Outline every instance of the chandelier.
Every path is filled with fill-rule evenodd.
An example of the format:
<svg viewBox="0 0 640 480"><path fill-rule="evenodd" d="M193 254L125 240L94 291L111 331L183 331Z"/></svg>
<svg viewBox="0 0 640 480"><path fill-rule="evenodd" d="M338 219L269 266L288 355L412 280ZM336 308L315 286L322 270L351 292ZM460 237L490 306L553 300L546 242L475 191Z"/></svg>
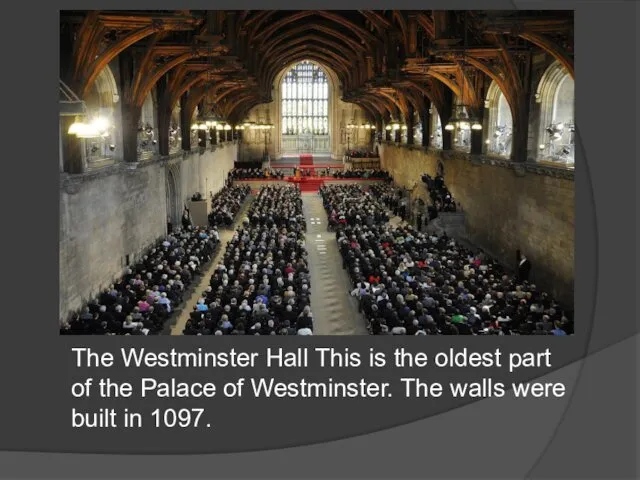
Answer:
<svg viewBox="0 0 640 480"><path fill-rule="evenodd" d="M461 104L455 105L453 115L445 127L445 130L451 131L457 128L461 130L473 130L478 131L482 130L482 123L476 118L471 118L468 114L469 106L463 103ZM460 67L462 75L462 84L461 101L465 102L466 85L465 62L465 54L467 46L467 31L466 24L467 20L465 15L464 23L465 23L464 45Z"/></svg>

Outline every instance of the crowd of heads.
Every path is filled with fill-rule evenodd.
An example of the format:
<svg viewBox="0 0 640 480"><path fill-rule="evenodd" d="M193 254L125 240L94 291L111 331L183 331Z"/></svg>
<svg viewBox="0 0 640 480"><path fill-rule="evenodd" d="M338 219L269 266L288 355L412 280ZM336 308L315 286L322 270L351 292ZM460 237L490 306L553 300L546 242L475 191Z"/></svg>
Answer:
<svg viewBox="0 0 640 480"><path fill-rule="evenodd" d="M429 174L424 174L421 179L427 186L433 207L439 212L454 212L457 210L457 206L453 196L444 183L444 179L441 175L437 175L434 180Z"/></svg>
<svg viewBox="0 0 640 480"><path fill-rule="evenodd" d="M338 170L334 172L333 177L336 178L353 178L357 179L359 178L368 179L366 178L375 179L383 179L389 181L393 180L388 172L384 170L376 169L353 169L351 170Z"/></svg>
<svg viewBox="0 0 640 480"><path fill-rule="evenodd" d="M152 335L161 333L169 319L183 302L183 298L195 276L201 273L202 266L211 260L219 243L219 235L215 228L200 229L194 226L174 231L145 254L136 264L127 267L123 276L103 291L79 312L73 313L70 320L62 323L60 334L102 335Z"/></svg>
<svg viewBox="0 0 640 480"><path fill-rule="evenodd" d="M335 185L323 185L319 190L321 196L323 201L323 205L328 215L328 224L330 229L334 229L341 225L372 225L383 222L387 222L389 218L386 210L369 191L366 191L362 186L355 184L339 184Z"/></svg>
<svg viewBox="0 0 640 480"><path fill-rule="evenodd" d="M299 188L288 186L264 186L252 205L248 216L241 224L228 244L224 256L215 269L209 285L194 307L183 333L189 335L311 335L313 331L313 318L310 305L310 281L307 254L305 246L305 225Z"/></svg>
<svg viewBox="0 0 640 480"><path fill-rule="evenodd" d="M270 169L272 168L265 169L257 167L252 168L234 168L230 173L230 178L235 180L252 179L258 179L273 178L282 179L286 176L283 171L278 169Z"/></svg>
<svg viewBox="0 0 640 480"><path fill-rule="evenodd" d="M306 228L306 223L302 209L302 200L300 191L298 187L290 184L285 185L269 185L262 188L254 201L249 208L246 218L250 224L254 226L264 224L269 228L275 225L278 228L286 228L292 231L298 232L300 231L304 232Z"/></svg>
<svg viewBox="0 0 640 480"><path fill-rule="evenodd" d="M267 173L261 168L234 168L230 173L231 178L239 180L246 179L265 178Z"/></svg>
<svg viewBox="0 0 640 480"><path fill-rule="evenodd" d="M222 190L212 197L211 204L212 210L208 217L210 226L224 227L228 227L232 226L236 216L240 210L251 190L250 186L247 185L226 186Z"/></svg>
<svg viewBox="0 0 640 480"><path fill-rule="evenodd" d="M362 310L372 334L419 335L508 334L564 335L573 333L573 312L563 310L552 297L527 281L519 281L481 251L475 252L462 246L446 236L436 236L419 232L410 226L394 227L388 224L341 226L336 234L343 261L353 283L352 295L358 297Z"/></svg>
<svg viewBox="0 0 640 480"><path fill-rule="evenodd" d="M378 201L392 210L402 196L402 190L392 183L377 183L369 186L369 191Z"/></svg>
<svg viewBox="0 0 640 480"><path fill-rule="evenodd" d="M357 150L358 151L354 150L347 153L350 158L378 158L379 154L378 153L373 151Z"/></svg>

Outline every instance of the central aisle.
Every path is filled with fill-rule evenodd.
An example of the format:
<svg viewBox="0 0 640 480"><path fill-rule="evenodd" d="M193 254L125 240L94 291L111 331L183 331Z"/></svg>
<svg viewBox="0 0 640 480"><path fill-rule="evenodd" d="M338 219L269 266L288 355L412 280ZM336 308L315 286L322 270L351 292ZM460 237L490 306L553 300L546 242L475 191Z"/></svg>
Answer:
<svg viewBox="0 0 640 480"><path fill-rule="evenodd" d="M342 267L342 261L335 238L335 233L327 231L327 216L322 204L321 197L316 193L303 193L303 210L307 224L306 242L309 258L309 266L311 277L311 304L314 320L314 335L364 335L368 334L362 315L358 312L357 301L348 294L351 289L347 273Z"/></svg>

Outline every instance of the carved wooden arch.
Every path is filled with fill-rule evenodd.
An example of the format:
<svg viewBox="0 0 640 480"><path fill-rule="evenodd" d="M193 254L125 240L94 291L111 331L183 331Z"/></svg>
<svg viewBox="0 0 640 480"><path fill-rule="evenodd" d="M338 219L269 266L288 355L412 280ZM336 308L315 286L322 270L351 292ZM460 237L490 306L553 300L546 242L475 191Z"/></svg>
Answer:
<svg viewBox="0 0 640 480"><path fill-rule="evenodd" d="M129 91L130 100L134 103L139 93L140 86L143 82L145 75L153 68L152 63L155 55L154 48L163 35L163 32L156 32L148 37L148 41L145 54L140 64L137 69L137 72L131 84Z"/></svg>
<svg viewBox="0 0 640 480"><path fill-rule="evenodd" d="M371 99L366 96L359 97L358 98L350 101L355 102L359 102L363 104L368 105L370 109L373 109L380 117L384 116L385 112L387 111L385 107L380 105L376 102L372 101Z"/></svg>
<svg viewBox="0 0 640 480"><path fill-rule="evenodd" d="M222 75L211 75L210 72L205 70L182 79L178 86L171 89L169 104L172 108L179 100L184 93L197 86L200 82L209 81L223 82L225 77Z"/></svg>
<svg viewBox="0 0 640 480"><path fill-rule="evenodd" d="M381 96L387 98L390 103L394 106L395 114L400 115L404 118L407 118L408 114L408 108L405 100L401 93L396 90L397 98L382 90L376 92L376 94Z"/></svg>
<svg viewBox="0 0 640 480"><path fill-rule="evenodd" d="M572 78L573 80L575 78L574 67L574 62L564 49L551 40L544 36L536 33L526 31L519 34L520 37L536 45L551 54L556 60L562 64Z"/></svg>
<svg viewBox="0 0 640 480"><path fill-rule="evenodd" d="M421 91L412 87L402 90L405 96L409 102L414 107L415 111L420 112L426 110L427 106Z"/></svg>
<svg viewBox="0 0 640 480"><path fill-rule="evenodd" d="M177 56L159 68L151 75L146 78L136 93L134 90L134 104L140 105L140 102L155 85L162 76L166 74L175 67L187 61L192 58L199 56L199 52L190 52Z"/></svg>
<svg viewBox="0 0 640 480"><path fill-rule="evenodd" d="M358 25L338 14L332 12L317 10L309 10L307 11L300 11L287 16L275 22L268 27L252 37L253 42L260 40L268 44L270 37L287 25L310 16L317 16L333 22L341 26L343 30L353 32L360 40L364 41L368 52L373 45L380 43L380 39ZM337 29L332 29L330 35L340 37L346 42L352 42L359 46L358 42L343 33ZM286 30L279 33L279 35L289 38L288 32ZM313 22L308 23L313 24Z"/></svg>
<svg viewBox="0 0 640 480"><path fill-rule="evenodd" d="M260 104L260 96L253 92L248 92L239 95L236 103L230 111L229 116L230 121L240 122L248 113L253 107Z"/></svg>
<svg viewBox="0 0 640 480"><path fill-rule="evenodd" d="M473 57L466 57L465 61L480 70L497 83L506 99L509 104L514 122L518 116L519 109L518 102L518 98L516 94L500 73L495 70L481 61Z"/></svg>
<svg viewBox="0 0 640 480"><path fill-rule="evenodd" d="M250 34L261 26L270 16L274 15L278 11L270 10L264 10L262 11L258 11L252 16L246 19L244 23L244 28L248 30L246 31Z"/></svg>
<svg viewBox="0 0 640 480"><path fill-rule="evenodd" d="M438 90L433 88L433 84L430 88L415 81L412 80L407 82L410 86L412 88L418 91L423 95L428 98L433 105L441 108L442 103L442 99L439 94Z"/></svg>
<svg viewBox="0 0 640 480"><path fill-rule="evenodd" d="M434 24L431 18L429 18L425 13L419 13L417 19L418 23L432 40L435 38L435 29Z"/></svg>
<svg viewBox="0 0 640 480"><path fill-rule="evenodd" d="M394 28L391 22L390 22L385 18L377 12L368 10L358 10L358 12L371 22L372 25L381 33L383 33L391 30Z"/></svg>
<svg viewBox="0 0 640 480"><path fill-rule="evenodd" d="M453 80L442 74L442 73L431 70L427 70L427 75L432 77L450 89L456 96L460 96L460 86Z"/></svg>
<svg viewBox="0 0 640 480"><path fill-rule="evenodd" d="M320 10L316 12L318 15L341 25L346 29L354 32L369 48L369 50L376 45L380 45L382 43L380 38L374 35L361 26L354 23L342 16L331 11Z"/></svg>
<svg viewBox="0 0 640 480"><path fill-rule="evenodd" d="M244 89L232 93L224 110L224 115L230 119L235 116L238 106L249 98L259 98L259 95L255 91Z"/></svg>
<svg viewBox="0 0 640 480"><path fill-rule="evenodd" d="M339 63L340 69L336 69L332 58L317 52L306 52L303 50L295 54L293 54L287 58L288 65L292 65L301 61L306 60L314 61L320 65L325 65L335 72L340 82L338 83L344 83L341 74L344 78L346 68L343 64ZM276 70L275 65L274 65L269 73L267 80L267 85L273 85L275 78L282 69L282 66ZM282 57L283 61L284 57Z"/></svg>
<svg viewBox="0 0 640 480"><path fill-rule="evenodd" d="M469 115L478 115L482 107L482 98L476 91L476 89L462 64L459 64L459 69L456 76L460 79L456 83L460 85L459 89L460 102L470 108ZM484 73L478 71L479 75Z"/></svg>
<svg viewBox="0 0 640 480"><path fill-rule="evenodd" d="M385 96L378 95L376 91L376 93L365 93L362 98L368 99L371 103L382 106L381 113L384 116L388 115L391 116L396 115L398 110L397 106L394 100L389 98Z"/></svg>
<svg viewBox="0 0 640 480"><path fill-rule="evenodd" d="M152 16L127 16L123 17L116 14L104 11L89 11L85 15L72 55L72 66L71 82L75 91L82 97L90 88L101 71L122 52L141 40L155 33L166 31L190 31L202 20L190 14L160 14ZM102 50L102 36L112 29L127 32L122 37Z"/></svg>
<svg viewBox="0 0 640 480"><path fill-rule="evenodd" d="M316 40L324 43L337 49L339 46L333 42L327 41L313 34L309 34L294 40L289 44L282 45L271 52L278 59L283 58L288 55L290 55L296 51L301 50L308 47L311 52L312 48L305 44L300 47L292 48L296 45L311 40ZM351 80L351 72L348 68L350 64L347 60L343 59L343 61L340 61L346 68L347 79ZM313 47L324 53L329 52L334 53L329 50L325 50L314 45ZM262 60L261 63L267 60Z"/></svg>
<svg viewBox="0 0 640 480"><path fill-rule="evenodd" d="M315 10L302 10L290 14L272 23L265 28L251 35L251 42L253 43L259 41L268 42L270 37L284 27L291 23L296 22L305 18L315 15ZM280 34L287 34L285 32Z"/></svg>
<svg viewBox="0 0 640 480"><path fill-rule="evenodd" d="M280 43L285 43L298 34L311 31L322 33L324 33L334 41L339 41L343 43L347 49L350 49L356 56L358 52L367 52L366 48L352 39L346 36L341 32L327 25L313 23L309 25L301 25L287 30L285 34L277 37L270 42L266 42L259 47L261 50L265 50L265 55L267 55L274 46Z"/></svg>
<svg viewBox="0 0 640 480"><path fill-rule="evenodd" d="M342 76L341 83L346 84L351 77L353 65L340 56L335 56L335 53L318 47L312 49L308 48L303 45L290 50L284 50L276 57L271 60L269 67L266 68L266 72L264 76L266 85L273 84L273 79L279 69L279 65L285 61L289 61L292 55L296 55L296 58L299 58L299 54L310 57L314 55L319 59L321 63L328 65L340 75Z"/></svg>
<svg viewBox="0 0 640 480"><path fill-rule="evenodd" d="M341 44L333 40L327 39L314 33L308 33L306 34L286 42L279 44L276 42L266 50L260 62L260 66L264 65L264 63L269 61L268 57L271 55L275 55L279 54L284 50L291 48L294 45L310 41L320 42L322 44L332 47L337 52L343 53L345 47ZM357 58L357 52L351 51L351 55L345 57L350 59Z"/></svg>
<svg viewBox="0 0 640 480"><path fill-rule="evenodd" d="M200 102L206 95L211 93L212 86L204 86L194 93L193 97L190 96L188 106L188 112L189 118L192 118L195 111L195 109ZM219 102L228 94L236 90L247 88L243 85L236 85L228 86L223 84L213 86L214 93L213 98L214 102ZM220 95L216 95L216 92L223 89L225 89Z"/></svg>
<svg viewBox="0 0 640 480"><path fill-rule="evenodd" d="M409 51L409 31L407 23L402 12L397 10L393 10L393 17L400 29L402 42L404 46L404 51L407 52Z"/></svg>

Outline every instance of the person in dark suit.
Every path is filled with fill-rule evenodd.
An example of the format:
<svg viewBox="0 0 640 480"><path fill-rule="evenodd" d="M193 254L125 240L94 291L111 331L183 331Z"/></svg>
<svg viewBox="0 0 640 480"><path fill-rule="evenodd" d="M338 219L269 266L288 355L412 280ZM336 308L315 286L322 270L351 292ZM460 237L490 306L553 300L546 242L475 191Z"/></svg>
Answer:
<svg viewBox="0 0 640 480"><path fill-rule="evenodd" d="M191 221L189 209L185 206L182 219L182 224L184 229L186 229L191 226Z"/></svg>
<svg viewBox="0 0 640 480"><path fill-rule="evenodd" d="M518 282L522 284L523 283L528 281L531 268L531 264L529 260L523 255L519 255L518 272Z"/></svg>

